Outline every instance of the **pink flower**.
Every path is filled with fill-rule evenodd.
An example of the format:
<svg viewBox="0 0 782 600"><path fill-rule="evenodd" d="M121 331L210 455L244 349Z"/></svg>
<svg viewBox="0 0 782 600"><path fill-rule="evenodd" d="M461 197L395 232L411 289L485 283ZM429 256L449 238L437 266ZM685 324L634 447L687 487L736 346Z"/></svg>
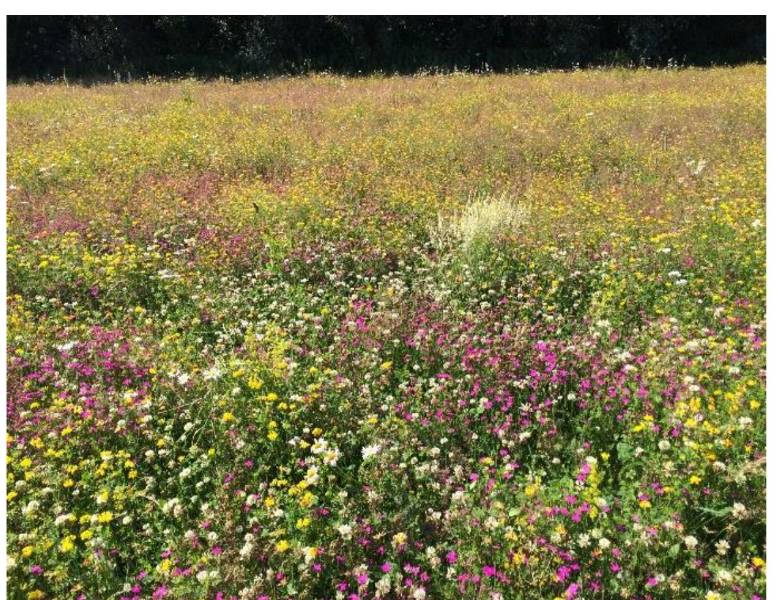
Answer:
<svg viewBox="0 0 782 600"><path fill-rule="evenodd" d="M389 562L385 562L381 565L380 570L384 573L388 573L392 570L392 566Z"/></svg>
<svg viewBox="0 0 782 600"><path fill-rule="evenodd" d="M458 557L457 553L453 550L450 550L446 555L445 559L448 564L453 564L457 561Z"/></svg>
<svg viewBox="0 0 782 600"><path fill-rule="evenodd" d="M169 590L165 585L161 585L154 591L152 596L153 600L161 600L167 595Z"/></svg>
<svg viewBox="0 0 782 600"><path fill-rule="evenodd" d="M482 569L483 575L488 578L493 577L496 575L496 569L494 566L490 565L485 565Z"/></svg>

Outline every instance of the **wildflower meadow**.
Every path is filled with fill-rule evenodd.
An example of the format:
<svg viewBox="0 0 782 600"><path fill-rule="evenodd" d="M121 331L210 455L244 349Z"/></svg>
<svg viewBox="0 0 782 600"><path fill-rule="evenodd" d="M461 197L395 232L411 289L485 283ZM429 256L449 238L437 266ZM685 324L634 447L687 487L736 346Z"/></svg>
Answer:
<svg viewBox="0 0 782 600"><path fill-rule="evenodd" d="M7 116L7 583L9 599L137 600L430 599L654 599L759 600L765 598L765 234L765 66L731 68L605 69L499 75L434 75L352 78L318 75L241 82L180 80L85 86L61 84L9 85Z"/></svg>

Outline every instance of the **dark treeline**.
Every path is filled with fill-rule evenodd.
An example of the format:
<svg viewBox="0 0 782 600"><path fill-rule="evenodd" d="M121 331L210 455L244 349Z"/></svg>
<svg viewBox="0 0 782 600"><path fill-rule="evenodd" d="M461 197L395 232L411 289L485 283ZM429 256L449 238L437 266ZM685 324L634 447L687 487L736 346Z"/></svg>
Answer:
<svg viewBox="0 0 782 600"><path fill-rule="evenodd" d="M410 73L425 70L507 71L517 69L607 65L726 64L765 60L766 24L764 16L299 16L8 16L8 76L11 81L57 78L122 79L161 76L235 77L325 71L353 74L377 72Z"/></svg>

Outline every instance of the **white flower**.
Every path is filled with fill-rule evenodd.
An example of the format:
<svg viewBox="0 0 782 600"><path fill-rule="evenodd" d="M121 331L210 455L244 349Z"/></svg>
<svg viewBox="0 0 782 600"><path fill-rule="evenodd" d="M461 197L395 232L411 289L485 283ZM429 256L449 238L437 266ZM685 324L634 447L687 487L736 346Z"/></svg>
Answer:
<svg viewBox="0 0 782 600"><path fill-rule="evenodd" d="M684 542L686 547L690 550L694 549L697 546L698 542L697 538L691 535L684 537Z"/></svg>
<svg viewBox="0 0 782 600"><path fill-rule="evenodd" d="M730 545L728 541L723 539L717 542L715 546L718 554L722 556L725 556L730 548Z"/></svg>
<svg viewBox="0 0 782 600"><path fill-rule="evenodd" d="M251 556L254 546L252 542L246 542L242 547L239 553L241 559L246 560Z"/></svg>
<svg viewBox="0 0 782 600"><path fill-rule="evenodd" d="M745 429L749 427L753 422L752 418L744 416L740 417L738 421L741 429Z"/></svg>
<svg viewBox="0 0 782 600"><path fill-rule="evenodd" d="M588 547L590 544L590 538L588 534L581 534L578 538L578 543L579 547L584 548Z"/></svg>
<svg viewBox="0 0 782 600"><path fill-rule="evenodd" d="M665 440L661 440L658 444L658 448L662 451L666 451L670 449L671 445L669 441Z"/></svg>
<svg viewBox="0 0 782 600"><path fill-rule="evenodd" d="M343 538L349 538L352 532L352 527L349 525L344 524L337 527L338 534L339 533Z"/></svg>
<svg viewBox="0 0 782 600"><path fill-rule="evenodd" d="M415 590L413 594L413 598L416 600L424 600L426 597L426 590L420 587Z"/></svg>
<svg viewBox="0 0 782 600"><path fill-rule="evenodd" d="M67 523L68 521L72 520L73 516L73 515L69 513L67 514L63 514L59 515L56 517L54 522L56 526L61 526Z"/></svg>
<svg viewBox="0 0 782 600"><path fill-rule="evenodd" d="M324 464L331 466L336 466L336 464L341 455L341 451L337 448L327 450L324 454L323 459Z"/></svg>
<svg viewBox="0 0 782 600"><path fill-rule="evenodd" d="M361 452L362 454L362 459L366 461L370 458L377 455L381 451L382 447L377 444L373 444L375 445L370 445L363 447Z"/></svg>
<svg viewBox="0 0 782 600"><path fill-rule="evenodd" d="M746 507L741 503L737 502L733 504L732 512L732 516L737 519L742 519L746 517L748 513Z"/></svg>
<svg viewBox="0 0 782 600"><path fill-rule="evenodd" d="M204 379L208 381L212 381L216 380L220 377L222 373L219 367L214 366L210 368L205 370L204 370L202 374Z"/></svg>
<svg viewBox="0 0 782 600"><path fill-rule="evenodd" d="M724 569L722 569L717 572L716 578L719 583L730 583L733 579L732 573Z"/></svg>
<svg viewBox="0 0 782 600"><path fill-rule="evenodd" d="M328 445L326 441L321 438L317 438L311 447L311 452L314 454L320 454L324 452L328 449Z"/></svg>
<svg viewBox="0 0 782 600"><path fill-rule="evenodd" d="M189 374L183 373L177 377L177 382L181 385L185 385L189 382L190 378Z"/></svg>
<svg viewBox="0 0 782 600"><path fill-rule="evenodd" d="M605 539L604 537L599 539L598 544L599 548L604 550L608 549L611 545L610 541L606 538Z"/></svg>
<svg viewBox="0 0 782 600"><path fill-rule="evenodd" d="M22 509L23 515L29 515L37 511L40 505L38 501L32 500Z"/></svg>
<svg viewBox="0 0 782 600"><path fill-rule="evenodd" d="M391 583L389 577L385 576L376 583L376 597L382 597L386 595L390 592L391 588Z"/></svg>

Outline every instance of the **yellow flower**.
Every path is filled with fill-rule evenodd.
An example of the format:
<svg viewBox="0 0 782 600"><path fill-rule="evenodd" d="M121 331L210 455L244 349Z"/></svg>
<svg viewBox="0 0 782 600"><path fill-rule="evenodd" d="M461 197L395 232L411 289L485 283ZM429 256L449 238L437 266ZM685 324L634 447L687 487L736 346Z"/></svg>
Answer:
<svg viewBox="0 0 782 600"><path fill-rule="evenodd" d="M296 524L296 528L299 529L305 529L310 525L311 521L311 519L307 517L305 517L297 520Z"/></svg>
<svg viewBox="0 0 782 600"><path fill-rule="evenodd" d="M231 412L227 411L223 413L222 417L222 421L225 423L235 421L235 417L234 416Z"/></svg>
<svg viewBox="0 0 782 600"><path fill-rule="evenodd" d="M113 513L109 511L104 511L98 515L98 522L101 523L110 523L113 517Z"/></svg>
<svg viewBox="0 0 782 600"><path fill-rule="evenodd" d="M272 430L268 432L267 437L270 441L273 441L277 439L278 437L278 433L274 430Z"/></svg>
<svg viewBox="0 0 782 600"><path fill-rule="evenodd" d="M92 538L93 534L91 530L88 529L81 532L80 537L82 541L86 541Z"/></svg>
<svg viewBox="0 0 782 600"><path fill-rule="evenodd" d="M392 368L393 364L393 362L391 361L387 361L382 363L380 367L382 371L388 371Z"/></svg>
<svg viewBox="0 0 782 600"><path fill-rule="evenodd" d="M699 476L695 475L693 475L689 478L689 482L694 485L695 485L699 484L702 480Z"/></svg>
<svg viewBox="0 0 782 600"><path fill-rule="evenodd" d="M75 536L69 535L62 540L60 544L60 550L65 553L71 552L75 548L74 544Z"/></svg>
<svg viewBox="0 0 782 600"><path fill-rule="evenodd" d="M23 557L27 558L31 556L33 552L33 547L29 545L27 545L22 549L21 553Z"/></svg>
<svg viewBox="0 0 782 600"><path fill-rule="evenodd" d="M290 543L286 540L282 540L278 542L277 542L275 546L276 551L281 553L284 552L290 548Z"/></svg>
<svg viewBox="0 0 782 600"><path fill-rule="evenodd" d="M42 591L37 589L30 592L28 592L27 597L28 600L41 600L45 597L45 593Z"/></svg>
<svg viewBox="0 0 782 600"><path fill-rule="evenodd" d="M765 562L762 558L758 557L753 557L752 559L752 563L755 567L760 568L764 567L765 563Z"/></svg>
<svg viewBox="0 0 782 600"><path fill-rule="evenodd" d="M315 495L308 491L302 495L299 501L299 505L303 508L309 508L315 503L316 499Z"/></svg>

